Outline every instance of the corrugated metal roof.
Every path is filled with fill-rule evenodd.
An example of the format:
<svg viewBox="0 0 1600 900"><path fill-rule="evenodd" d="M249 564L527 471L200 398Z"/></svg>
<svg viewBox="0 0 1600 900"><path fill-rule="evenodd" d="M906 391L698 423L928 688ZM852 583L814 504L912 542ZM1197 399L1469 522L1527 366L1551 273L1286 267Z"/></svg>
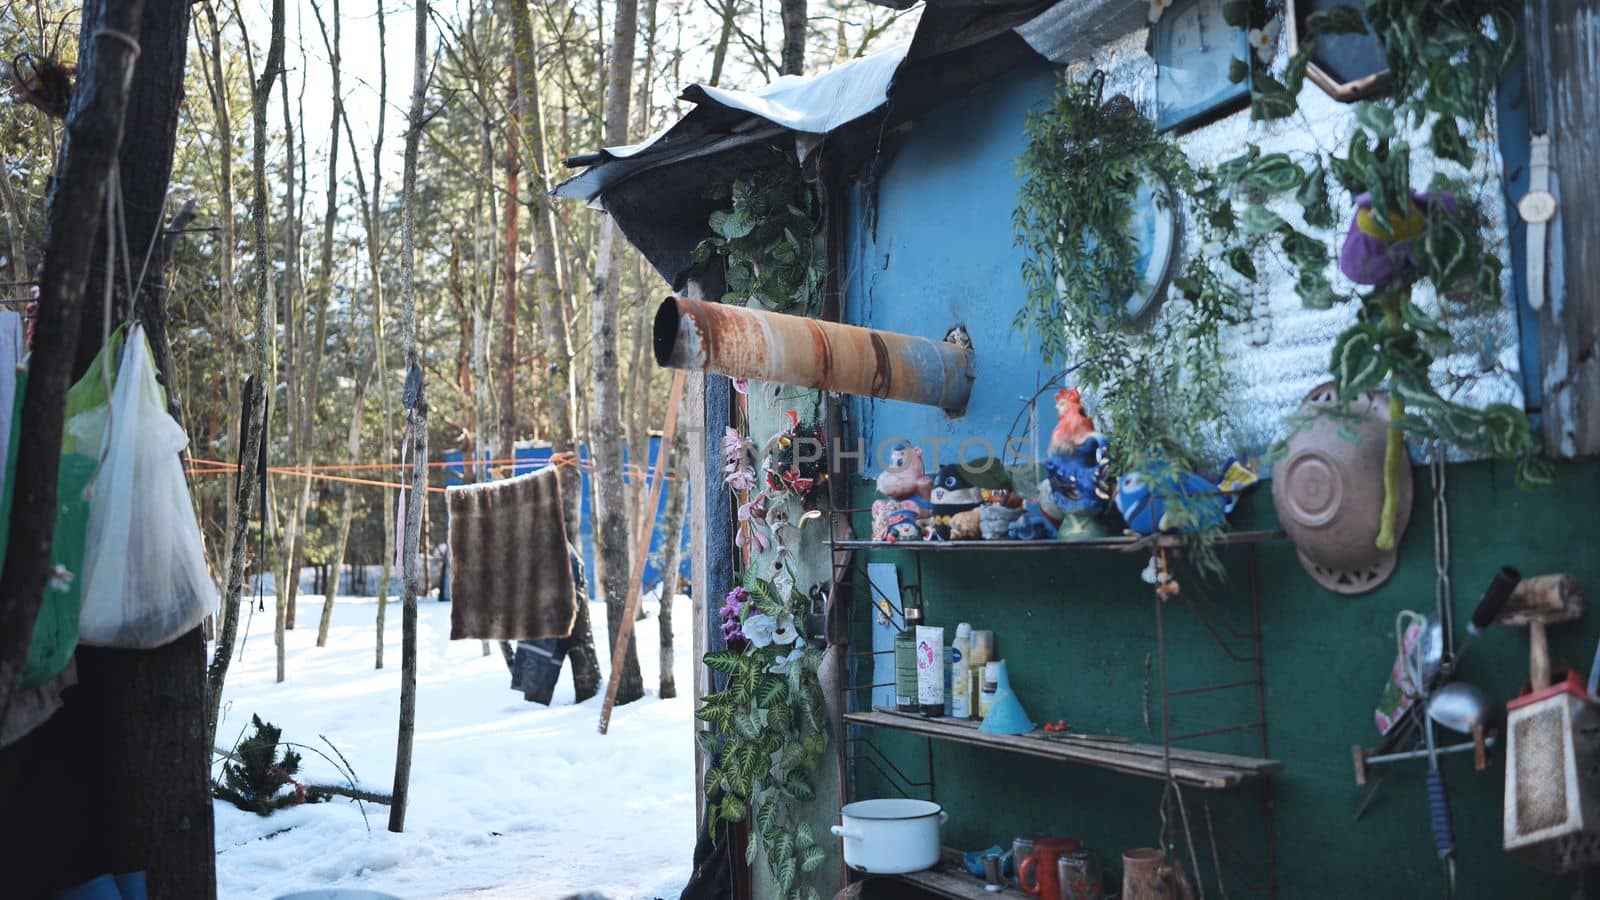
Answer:
<svg viewBox="0 0 1600 900"><path fill-rule="evenodd" d="M707 233L705 203L684 201L715 180L733 177L757 164L769 165L775 150L794 149L804 160L827 140L840 144L840 136L878 130L882 115L903 116L968 89L1025 60L1025 47L1058 64L1082 58L1094 48L1144 26L1148 0L1062 0L1052 5L1033 0L929 0L913 40L810 76L785 76L751 91L692 84L680 97L697 105L678 122L640 143L603 149L586 160L587 167L555 188L553 195L608 209L629 239L676 288L692 269L692 250ZM875 140L856 141L857 157L873 152ZM917 74L901 83L896 79L912 68ZM844 160L851 167L862 160Z"/></svg>

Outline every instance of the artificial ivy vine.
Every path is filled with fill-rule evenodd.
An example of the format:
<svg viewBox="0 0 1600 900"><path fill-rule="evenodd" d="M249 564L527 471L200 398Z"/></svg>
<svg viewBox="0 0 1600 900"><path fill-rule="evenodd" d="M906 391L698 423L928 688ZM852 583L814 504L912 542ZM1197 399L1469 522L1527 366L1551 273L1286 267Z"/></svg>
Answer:
<svg viewBox="0 0 1600 900"><path fill-rule="evenodd" d="M1549 483L1551 474L1522 409L1498 402L1477 409L1450 400L1456 386L1438 383L1430 370L1436 357L1458 349L1448 324L1455 314L1491 310L1503 305L1502 264L1484 234L1488 218L1468 180L1476 157L1472 141L1487 135L1494 90L1518 51L1517 8L1510 0L1366 0L1364 11L1345 5L1308 17L1308 38L1287 62L1281 82L1264 71L1253 72L1252 119L1270 121L1293 116L1317 35L1374 32L1384 47L1393 91L1384 99L1355 106L1353 128L1342 156L1322 151L1276 156L1274 184L1256 183L1241 217L1250 231L1277 239L1297 279L1297 289L1308 306L1324 307L1351 299L1336 292L1327 276L1327 246L1265 208L1266 201L1293 193L1307 227L1328 228L1335 225L1327 192L1329 176L1354 198L1356 209L1339 249L1339 270L1357 288L1358 320L1335 340L1329 368L1344 402L1388 383L1391 422L1385 465L1386 498L1377 546L1394 548L1398 476L1404 462L1403 435L1438 440L1517 463L1517 480L1525 486ZM1437 168L1426 186L1413 184L1411 134L1424 134ZM1267 159L1252 145L1244 155L1221 166L1222 172L1249 171ZM1426 284L1447 302L1432 316L1415 300L1414 288Z"/></svg>
<svg viewBox="0 0 1600 900"><path fill-rule="evenodd" d="M1129 227L1140 182L1152 174L1194 205L1202 243L1222 238L1231 226L1231 213L1212 174L1192 167L1183 152L1121 95L1102 103L1103 74L1098 73L1083 83L1064 77L1049 106L1027 117L1027 148L1018 165L1024 178L1014 219L1016 241L1026 251L1022 271L1026 294L1013 328L1038 345L1047 365L1076 361L1078 385L1093 398L1096 418L1111 436L1111 469L1119 474L1152 462L1194 468L1218 438L1229 381L1218 342L1223 329L1241 316L1240 294L1214 271L1203 254L1192 254L1171 285L1178 294L1147 325L1132 321L1121 299L1144 288L1134 263L1137 251ZM1229 257L1241 276L1254 277L1246 255ZM1177 202L1158 193L1157 203Z"/></svg>
<svg viewBox="0 0 1600 900"><path fill-rule="evenodd" d="M794 814L795 806L816 797L812 779L824 757L828 734L822 691L816 672L823 656L820 648L809 646L796 624L805 620L806 600L792 589L786 592L747 569L741 585L728 594L719 613L727 649L704 655L705 665L726 677L725 687L704 697L696 718L712 723L716 732L696 732L696 742L713 762L705 776L708 831L715 836L718 822L752 820L754 834L746 849L746 862L753 864L760 846L780 896L786 900L819 900L814 886L797 884L799 874L821 867L826 855L808 823Z"/></svg>
<svg viewBox="0 0 1600 900"><path fill-rule="evenodd" d="M778 165L753 171L731 182L715 184L707 197L728 202L728 208L713 212L708 221L712 234L695 249L695 260L702 263L718 256L726 264L726 291L721 301L780 312L810 316L818 313L825 268L824 238L820 224L821 200L817 189L803 180L798 163L791 158Z"/></svg>

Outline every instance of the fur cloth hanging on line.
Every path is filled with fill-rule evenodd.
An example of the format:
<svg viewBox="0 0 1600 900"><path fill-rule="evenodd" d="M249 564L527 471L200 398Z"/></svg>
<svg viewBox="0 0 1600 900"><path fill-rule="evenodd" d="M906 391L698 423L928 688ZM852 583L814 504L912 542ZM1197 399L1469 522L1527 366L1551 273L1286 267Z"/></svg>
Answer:
<svg viewBox="0 0 1600 900"><path fill-rule="evenodd" d="M534 473L503 480L449 487L446 492L451 568L451 639L532 640L569 636L577 612L558 477L554 466Z"/></svg>

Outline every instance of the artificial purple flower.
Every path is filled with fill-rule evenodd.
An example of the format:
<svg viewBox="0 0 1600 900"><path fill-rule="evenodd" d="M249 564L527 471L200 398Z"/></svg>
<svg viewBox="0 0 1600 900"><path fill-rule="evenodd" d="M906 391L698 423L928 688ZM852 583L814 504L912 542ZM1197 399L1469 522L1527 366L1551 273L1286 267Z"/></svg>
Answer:
<svg viewBox="0 0 1600 900"><path fill-rule="evenodd" d="M1343 274L1355 283L1366 285L1380 285L1414 277L1418 265L1411 245L1426 231L1426 215L1438 212L1454 217L1459 214L1455 198L1448 193L1426 194L1412 190L1410 194L1412 202L1402 219L1391 216L1391 237L1379 229L1372 213L1372 198L1370 193L1363 193L1356 198L1357 209L1340 252L1340 268Z"/></svg>
<svg viewBox="0 0 1600 900"><path fill-rule="evenodd" d="M741 587L736 587L727 594L723 605L719 610L721 628L725 643L731 644L744 642L746 638L741 629L741 623L749 598L749 592Z"/></svg>

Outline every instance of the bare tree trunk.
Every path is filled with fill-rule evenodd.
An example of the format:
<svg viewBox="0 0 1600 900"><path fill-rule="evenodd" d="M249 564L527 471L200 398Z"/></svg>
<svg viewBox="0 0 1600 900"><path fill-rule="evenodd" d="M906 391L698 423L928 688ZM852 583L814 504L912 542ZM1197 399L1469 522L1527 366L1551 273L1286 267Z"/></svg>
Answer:
<svg viewBox="0 0 1600 900"><path fill-rule="evenodd" d="M219 308L224 311L235 330L228 335L227 352L236 355L242 344L237 328L242 318L234 288L234 271L235 229L232 172L232 152L233 134L225 77L222 65L222 38L213 3L208 0L204 9L209 27L211 72L207 78L217 130L217 143L221 150L218 162L218 280ZM234 556L235 520L240 515L236 493L225 489L223 551L217 569L225 573L231 570L231 562ZM241 379L231 373L226 378L226 408L230 416L242 407ZM223 604L216 630L231 636L236 633L237 602ZM243 453L243 435L235 437L235 453ZM219 683L212 685L214 694L221 690Z"/></svg>
<svg viewBox="0 0 1600 900"><path fill-rule="evenodd" d="M681 462L676 465L676 478L667 484L669 495L665 516L663 538L661 599L658 619L660 660L659 695L663 700L676 697L673 661L672 605L679 587L678 572L682 530L686 513L688 494L687 480L689 469L687 463ZM673 460L687 460L687 442L682 432L676 438L670 455ZM667 457L667 448L662 447L663 458Z"/></svg>
<svg viewBox="0 0 1600 900"><path fill-rule="evenodd" d="M720 84L727 53L735 25L739 0L723 0L719 35L713 53L712 70L707 82L714 87Z"/></svg>
<svg viewBox="0 0 1600 900"><path fill-rule="evenodd" d="M507 106L509 113L506 128L504 226L502 326L498 376L500 389L499 424L500 434L499 459L514 460L516 432L516 395L517 345L516 336L518 270L518 204L517 195L519 168L517 97L518 89L515 69L513 68L507 90Z"/></svg>
<svg viewBox="0 0 1600 900"><path fill-rule="evenodd" d="M536 255L535 284L539 299L540 328L548 363L542 383L544 405L551 424L549 439L557 452L577 454L572 374L573 354L568 320L570 300L563 284L557 250L554 207L549 192L539 78L527 5L519 0L509 0L519 90L518 98L526 171L530 184L530 218ZM582 702L599 692L600 673L587 603L579 603L568 656L572 664L576 702ZM575 465L558 470L569 541L579 544L582 475Z"/></svg>
<svg viewBox="0 0 1600 900"><path fill-rule="evenodd" d="M408 370L407 385L416 379L416 394L405 398L412 444L413 471L404 540L404 576L401 699L393 799L388 827L391 832L403 832L407 804L415 719L417 659L417 604L421 581L420 547L423 515L427 502L427 404L423 394L422 371L419 361L415 280L415 209L418 154L424 123L428 6L427 0L415 0L415 27L412 93L405 144L401 197L402 203L402 332Z"/></svg>
<svg viewBox="0 0 1600 900"><path fill-rule="evenodd" d="M149 897L207 899L215 896L215 848L207 775L205 649L199 626L160 648L133 651L80 647L77 656L79 680L71 705L92 736L71 776L94 801L94 811L79 824L99 844L90 868L147 871ZM48 246L57 251L69 230L79 230L83 247L110 244L111 225L53 215L70 201L101 191L104 165L73 165L71 157L84 152L92 162L100 152L117 155L121 232L136 255L153 248L148 258L129 260L145 275L136 293L124 282L118 313L133 306L159 338L167 246L159 240L174 153L188 39L189 3L179 0L86 3L80 36L79 64L84 72L70 119L84 118L71 132L57 176ZM51 286L53 262L47 262L29 387L23 410L14 511L54 514L55 502L39 502L35 492L56 486L53 468L46 477L27 457L30 447L59 453L60 406L53 423L27 408L40 381L46 395L69 381L60 367L87 363L97 349L101 327L98 315L80 318L76 351L45 338L53 324L62 338L61 317L83 310L80 299ZM48 565L51 528L47 523L33 530L13 525L3 583L8 607L19 607L42 590L42 579L30 588L16 581L36 565ZM115 273L92 265L82 296L97 300ZM0 651L0 686L11 688L10 652Z"/></svg>
<svg viewBox="0 0 1600 900"><path fill-rule="evenodd" d="M286 395L280 406L283 413L289 454L293 459L299 450L299 381L301 370L299 363L301 327L297 278L298 261L295 192L296 153L294 120L289 103L289 80L286 73L278 80L282 104L286 164L284 168L285 193L283 227L283 266L284 345L282 349ZM276 681L281 684L286 678L286 631L298 573L292 569L294 544L298 534L297 508L292 503L279 536L281 567L274 594L274 645L276 664Z"/></svg>
<svg viewBox="0 0 1600 900"><path fill-rule="evenodd" d="M353 502L355 485L344 485L338 532L338 537L325 592L323 609L320 618L316 646L326 647L332 614L339 588L353 517ZM372 378L373 371L370 363L356 383L347 437L348 458L353 466L359 461L361 442L361 422L366 390Z"/></svg>
<svg viewBox="0 0 1600 900"><path fill-rule="evenodd" d="M601 221L591 306L592 370L595 376L591 431L592 477L596 483L595 527L599 554L603 560L604 588L610 643L616 645L626 608L631 551L622 475L622 411L619 380L617 333L619 303L616 228L609 214ZM626 144L637 25L637 0L618 0L614 12L614 27L605 112L605 143L612 146ZM609 673L618 682L617 703L628 703L644 695L635 645L629 642L621 670Z"/></svg>
<svg viewBox="0 0 1600 900"><path fill-rule="evenodd" d="M390 427L393 418L389 396L384 384L388 373L384 335L385 321L382 251L382 225L378 209L381 196L381 181L383 168L382 147L387 107L387 68L384 53L378 53L379 69L379 94L377 127L374 133L372 178L370 196L359 164L354 167L367 240L367 253L373 302L373 328L376 352L376 380L382 407L380 434L385 463L395 458ZM382 493L383 552L380 567L375 628L375 668L383 669L383 656L386 604L394 550L394 514L392 493L385 488ZM386 18L383 0L375 4L379 47L384 46L386 38ZM354 137L348 116L341 111L341 120L354 157Z"/></svg>
<svg viewBox="0 0 1600 900"><path fill-rule="evenodd" d="M254 301L253 382L256 389L250 398L249 427L244 429L243 466L235 502L239 513L233 523L224 620L207 674L210 689L207 737L214 739L219 714L222 689L231 660L238 622L237 604L243 589L248 523L257 493L257 462L265 436L267 403L273 373L272 340L274 309L270 249L267 232L267 188L266 179L267 105L283 59L284 25L284 0L273 0L268 56L252 90L252 225L255 257L252 275Z"/></svg>
<svg viewBox="0 0 1600 900"><path fill-rule="evenodd" d="M780 0L780 12L783 29L783 38L780 75L799 75L803 73L807 19L807 0Z"/></svg>
<svg viewBox="0 0 1600 900"><path fill-rule="evenodd" d="M303 467L312 463L316 403L321 393L321 376L327 332L327 317L334 281L334 228L338 213L338 160L340 141L339 126L343 113L341 57L341 13L339 0L332 0L333 32L329 56L333 107L330 129L325 191L326 196L319 261L320 280L318 300L311 340L309 373L304 377L304 392L301 402L300 433L302 444L298 461ZM303 561L304 535L310 500L311 479L302 477L296 508L297 538L291 545L290 568L295 580L290 589L290 628L296 607L299 571ZM323 616L319 622L318 646L324 646L333 597L338 592L336 580L331 592L325 587ZM312 9L326 38L320 7L313 1ZM353 420L359 433L359 400ZM350 498L346 489L346 509Z"/></svg>

